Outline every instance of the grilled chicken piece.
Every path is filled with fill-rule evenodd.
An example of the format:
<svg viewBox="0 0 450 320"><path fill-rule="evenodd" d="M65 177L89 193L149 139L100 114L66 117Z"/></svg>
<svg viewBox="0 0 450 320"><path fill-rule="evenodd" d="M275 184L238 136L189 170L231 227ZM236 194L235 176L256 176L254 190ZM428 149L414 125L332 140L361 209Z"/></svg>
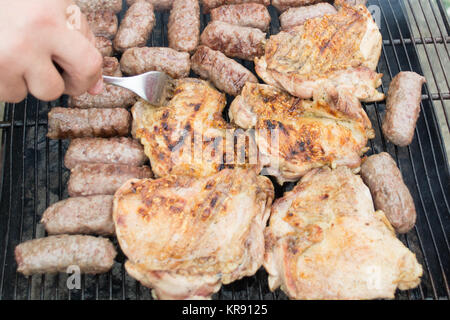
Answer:
<svg viewBox="0 0 450 320"><path fill-rule="evenodd" d="M352 168L359 167L368 139L375 136L369 119L356 98L336 91L334 87L327 87L314 101L300 99L271 86L260 84L246 83L241 94L231 104L229 114L230 120L244 129L255 128L255 138L259 151L260 161L262 165L266 166L267 174L274 175L281 184L285 181L295 181L312 169L326 165L333 166L348 166Z"/></svg>
<svg viewBox="0 0 450 320"><path fill-rule="evenodd" d="M327 168L313 170L300 181L296 187L274 203L271 213L270 224L266 231L266 249L264 266L269 274L269 286L272 291L279 287L292 299L362 299L393 298L397 287L401 290L414 289L420 282L422 268L414 254L397 239L392 227L382 211L374 211L370 192L359 176L353 174L348 168L341 167L334 170Z"/></svg>
<svg viewBox="0 0 450 320"><path fill-rule="evenodd" d="M153 288L153 296L160 299L205 299L220 289L222 283L227 284L243 277L255 274L262 264L264 253L264 232L274 194L273 186L269 179L257 175L254 170L237 168L224 170L208 177L198 178L172 175L155 180L130 180L115 193L113 215L118 241L128 260L125 265L127 272L146 286Z"/></svg>
<svg viewBox="0 0 450 320"><path fill-rule="evenodd" d="M155 176L162 177L171 174L199 176L206 176L219 171L227 167L257 165L257 157L256 147L249 139L245 140L245 133L240 130L236 130L222 118L222 111L226 105L225 95L217 91L207 81L186 78L174 81L173 95L167 105L158 108L140 100L132 109L133 119L133 135L140 140L150 161ZM233 135L237 137L238 143L234 143Z"/></svg>
<svg viewBox="0 0 450 320"><path fill-rule="evenodd" d="M260 58L255 58L255 69L259 76L268 84L284 89L295 96L303 98L311 98L318 89L326 83L331 84L356 96L362 101L368 102L384 100L384 95L375 89L381 85L381 75L375 72L381 52L382 40L381 34L370 13L365 6L348 7L344 5L337 13L307 20L304 24L270 37L266 44L265 55Z"/></svg>

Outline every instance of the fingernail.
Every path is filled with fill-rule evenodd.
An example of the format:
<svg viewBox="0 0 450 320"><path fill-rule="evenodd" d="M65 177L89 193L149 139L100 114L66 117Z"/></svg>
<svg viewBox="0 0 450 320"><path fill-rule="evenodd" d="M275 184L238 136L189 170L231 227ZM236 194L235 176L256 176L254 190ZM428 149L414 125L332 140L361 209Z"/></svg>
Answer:
<svg viewBox="0 0 450 320"><path fill-rule="evenodd" d="M103 80L101 77L97 82L88 92L93 95L97 95L101 93L103 89Z"/></svg>

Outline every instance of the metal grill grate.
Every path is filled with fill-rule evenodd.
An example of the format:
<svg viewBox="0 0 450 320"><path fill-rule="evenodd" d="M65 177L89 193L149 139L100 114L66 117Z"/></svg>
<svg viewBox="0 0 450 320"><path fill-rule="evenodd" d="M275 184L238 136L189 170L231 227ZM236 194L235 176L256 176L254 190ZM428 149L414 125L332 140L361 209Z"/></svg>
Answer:
<svg viewBox="0 0 450 320"><path fill-rule="evenodd" d="M408 148L397 148L385 140L379 128L384 115L385 103L377 103L363 105L376 131L376 138L370 142L371 153L387 151L396 159L414 199L418 215L416 227L406 235L399 237L417 256L424 269L421 285L417 289L397 292L397 299L450 299L448 280L450 276L450 250L448 238L450 234L449 184L450 178L447 158L436 109L439 103L448 130L450 129L448 112L445 108L450 98L450 88L448 82L449 38L449 21L441 0L420 1L416 0L372 0L367 4L379 6L381 13L381 30L384 41L378 72L384 73L382 91L386 93L392 76L400 71L411 70L423 74L418 53L423 52L431 73L427 76L428 84L424 87L421 112L413 142ZM14 259L14 248L20 242L45 235L45 231L38 223L43 212L51 204L68 196L66 186L69 174L63 165L63 158L69 141L54 141L46 138L47 126L47 113L52 106L66 105L66 98L47 104L30 96L20 104L6 104L4 119L0 124L3 133L0 152L2 168L0 183L0 299L151 299L150 291L126 274L123 266L124 256L120 253L111 272L95 276L88 275L82 276L82 290L68 290L66 286L67 274L39 275L27 278L16 273L16 265ZM268 289L266 272L261 269L256 275L223 287L214 297L220 299L287 299L279 289L272 294ZM168 12L157 12L157 22L148 45L157 46L167 46L167 32ZM272 17L271 34L277 33L279 28L276 11L271 6L270 11ZM277 187L277 196L293 185L289 184L283 189ZM202 28L207 24L209 16L202 16ZM243 62L246 67L253 70L253 63ZM415 30L420 37L413 37L411 30ZM420 22L425 17L425 29ZM413 18L409 21L408 14Z"/></svg>

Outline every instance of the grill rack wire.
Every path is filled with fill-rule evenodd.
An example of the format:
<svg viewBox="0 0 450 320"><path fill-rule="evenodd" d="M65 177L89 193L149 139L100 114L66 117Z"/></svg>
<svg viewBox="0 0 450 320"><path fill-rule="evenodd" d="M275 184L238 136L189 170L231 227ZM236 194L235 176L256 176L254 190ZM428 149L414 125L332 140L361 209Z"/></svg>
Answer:
<svg viewBox="0 0 450 320"><path fill-rule="evenodd" d="M449 21L441 0L422 1L418 0L369 0L367 5L378 5L381 13L380 29L383 36L383 47L377 71L384 74L381 90L386 94L391 78L400 71L411 70L423 75L417 50L424 50L433 76L423 88L421 114L418 121L413 142L409 147L399 148L387 142L380 129L385 109L385 102L363 104L376 132L376 138L370 141L369 154L387 151L394 157L413 196L418 214L416 226L407 234L398 238L416 254L424 270L421 284L413 290L397 291L396 299L450 299L448 279L450 275L450 248L448 238L450 234L450 219L449 166L444 143L435 109L435 102L440 102L448 129L450 129L449 118L445 105L450 99L450 88L447 77L446 62L449 58ZM45 229L38 223L43 212L49 205L68 197L66 185L70 172L63 166L63 158L68 145L68 140L50 140L45 136L47 132L47 114L51 107L67 104L67 97L48 103L29 96L23 102L16 104L6 104L4 118L0 123L0 128L3 132L0 151L0 300L19 299L67 299L71 300L106 299L151 299L150 290L142 286L125 272L123 264L126 257L120 251L112 270L108 273L100 275L82 275L80 290L68 290L66 284L67 274L35 275L28 278L16 273L16 264L14 260L14 248L18 243L45 235ZM280 289L272 293L268 288L266 272L261 268L255 276L245 278L223 287L213 298L222 299L288 299ZM155 46L167 46L167 32L168 12L157 12L155 27L148 45ZM280 28L275 8L269 7L272 19L270 34L276 34ZM282 187L276 185L277 197L295 184L289 183ZM201 15L201 26L203 30L209 20L209 15ZM427 29L422 29L419 22L420 14L426 19ZM439 64L432 62L433 46L438 56ZM434 80L437 92L430 91L430 80ZM437 33L429 26L433 19L438 27ZM241 62L253 72L253 62ZM412 27L419 31L419 37L412 37ZM444 74L444 81L438 79L437 74ZM124 10L118 16L122 19ZM408 20L408 11L412 19ZM233 99L228 97L228 104Z"/></svg>

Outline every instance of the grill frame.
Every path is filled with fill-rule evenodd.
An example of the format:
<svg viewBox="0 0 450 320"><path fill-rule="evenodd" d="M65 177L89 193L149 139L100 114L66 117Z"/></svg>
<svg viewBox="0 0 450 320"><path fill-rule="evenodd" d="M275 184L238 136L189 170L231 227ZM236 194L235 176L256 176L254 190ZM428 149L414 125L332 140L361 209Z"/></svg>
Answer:
<svg viewBox="0 0 450 320"><path fill-rule="evenodd" d="M441 102L449 130L449 118L445 109L444 101L450 100L450 89L442 57L437 49L437 45L443 45L448 59L449 23L441 0L422 1L432 8L435 21L440 17L445 30L438 22L439 34L433 34L427 19L428 35L421 31L412 6L417 1L425 16L424 5L418 0L370 0L367 5L378 5L381 10L381 30L383 37L383 48L377 72L384 73L382 90L385 94L392 77L400 71L410 70L423 74L418 55L418 46L423 45L435 82L438 83L436 68L441 68L444 74L446 87L437 86L437 92L432 92L427 83L423 89L421 112L413 143L404 149L396 147L386 141L380 129L386 103L364 104L364 108L372 122L377 136L371 141L369 154L387 151L394 157L414 198L418 214L417 224L412 231L399 237L417 256L424 269L424 275L418 288L406 291L397 291L396 299L450 299L448 279L450 275L450 248L448 238L450 234L449 183L450 179L447 155L435 110L435 101ZM120 251L112 271L102 275L82 275L81 290L68 290L66 286L67 274L37 275L27 278L17 273L14 258L14 247L20 242L45 235L45 231L38 223L45 209L54 202L68 197L66 185L69 175L63 164L63 157L69 141L52 141L45 137L47 130L47 113L51 107L59 105L67 106L67 97L47 104L30 96L18 104L6 104L4 118L0 125L3 130L0 152L0 300L13 299L151 299L150 291L126 274L123 266L124 256ZM267 274L261 268L255 276L243 279L223 287L213 298L222 299L288 299L281 291L270 292L267 283ZM155 46L167 46L167 32L168 12L156 12L156 24L148 45ZM270 6L272 20L270 33L275 34L280 30L276 10ZM426 44L433 45L437 52L440 65L432 65ZM276 187L277 197L294 186L291 182L282 188ZM421 37L413 37L411 30L414 22ZM202 30L206 25L210 16L202 15L201 23ZM413 21L408 21L407 10L413 11ZM253 63L239 61L253 71ZM123 18L124 10L118 17ZM227 97L229 104L233 98Z"/></svg>

